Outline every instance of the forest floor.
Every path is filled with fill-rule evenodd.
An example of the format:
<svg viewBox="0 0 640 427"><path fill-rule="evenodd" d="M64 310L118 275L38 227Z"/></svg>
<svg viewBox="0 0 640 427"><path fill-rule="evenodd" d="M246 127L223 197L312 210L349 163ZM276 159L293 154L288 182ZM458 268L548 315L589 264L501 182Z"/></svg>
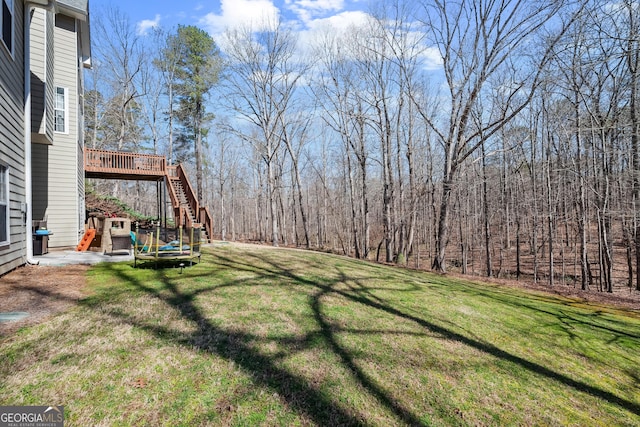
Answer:
<svg viewBox="0 0 640 427"><path fill-rule="evenodd" d="M583 291L578 286L564 285L556 285L552 287L544 283L536 283L528 279L520 280L496 278L486 278L457 274L448 274L451 276L455 276L461 279L477 282L497 284L510 287L534 290L565 297L588 303L594 303L608 305L621 308L640 311L640 292L634 289L617 287L613 293L602 292L595 290Z"/></svg>

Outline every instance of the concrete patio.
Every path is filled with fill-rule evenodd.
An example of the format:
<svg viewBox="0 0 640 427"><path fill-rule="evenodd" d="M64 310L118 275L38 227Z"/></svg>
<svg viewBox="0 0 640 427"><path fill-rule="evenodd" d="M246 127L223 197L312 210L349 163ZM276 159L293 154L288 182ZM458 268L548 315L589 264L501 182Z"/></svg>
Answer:
<svg viewBox="0 0 640 427"><path fill-rule="evenodd" d="M34 260L38 262L38 265L54 266L58 266L74 264L80 264L91 265L103 262L109 262L134 261L133 251L117 251L110 254L105 254L101 252L91 251L76 251L72 249L54 249L43 255L33 256Z"/></svg>

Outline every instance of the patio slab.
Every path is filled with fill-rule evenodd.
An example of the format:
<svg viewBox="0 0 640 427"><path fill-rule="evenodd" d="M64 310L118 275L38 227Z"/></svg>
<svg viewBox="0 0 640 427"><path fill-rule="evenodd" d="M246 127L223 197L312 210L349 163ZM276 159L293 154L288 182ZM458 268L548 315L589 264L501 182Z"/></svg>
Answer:
<svg viewBox="0 0 640 427"><path fill-rule="evenodd" d="M101 252L90 251L58 250L54 249L43 255L33 257L34 260L38 262L38 265L58 266L74 264L80 264L91 265L103 262L110 262L133 261L134 255L128 251L117 251L110 254L105 254Z"/></svg>

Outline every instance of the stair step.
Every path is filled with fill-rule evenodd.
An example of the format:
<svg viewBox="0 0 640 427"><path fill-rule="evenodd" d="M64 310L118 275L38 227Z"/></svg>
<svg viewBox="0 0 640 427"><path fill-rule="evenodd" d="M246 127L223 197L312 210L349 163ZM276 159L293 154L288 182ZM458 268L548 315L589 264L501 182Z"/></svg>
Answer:
<svg viewBox="0 0 640 427"><path fill-rule="evenodd" d="M189 203L189 199L187 196L186 184L176 177L170 177L166 182L173 188L172 197L175 198L172 202L177 204L179 207L184 209L185 214L191 223L198 223L196 213L194 213ZM208 242L210 237L205 228L202 228L201 233L201 240Z"/></svg>

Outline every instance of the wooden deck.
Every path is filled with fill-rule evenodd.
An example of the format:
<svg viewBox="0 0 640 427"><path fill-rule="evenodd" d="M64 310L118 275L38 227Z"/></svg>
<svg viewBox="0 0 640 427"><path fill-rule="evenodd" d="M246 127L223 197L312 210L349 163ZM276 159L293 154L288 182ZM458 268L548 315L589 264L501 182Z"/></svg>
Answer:
<svg viewBox="0 0 640 427"><path fill-rule="evenodd" d="M84 153L84 163L85 177L92 178L134 180L159 181L163 180L166 176L167 170L166 160L164 156L142 154L89 149L85 148Z"/></svg>
<svg viewBox="0 0 640 427"><path fill-rule="evenodd" d="M174 211L174 220L177 226L191 227L195 226L204 227L207 238L211 238L213 231L213 221L209 208L200 206L186 173L182 165L168 166L164 156L102 150L97 150L85 148L84 153L84 169L86 178L115 179L138 181L165 181ZM181 196L176 192L180 190ZM184 197L184 203L180 200Z"/></svg>

